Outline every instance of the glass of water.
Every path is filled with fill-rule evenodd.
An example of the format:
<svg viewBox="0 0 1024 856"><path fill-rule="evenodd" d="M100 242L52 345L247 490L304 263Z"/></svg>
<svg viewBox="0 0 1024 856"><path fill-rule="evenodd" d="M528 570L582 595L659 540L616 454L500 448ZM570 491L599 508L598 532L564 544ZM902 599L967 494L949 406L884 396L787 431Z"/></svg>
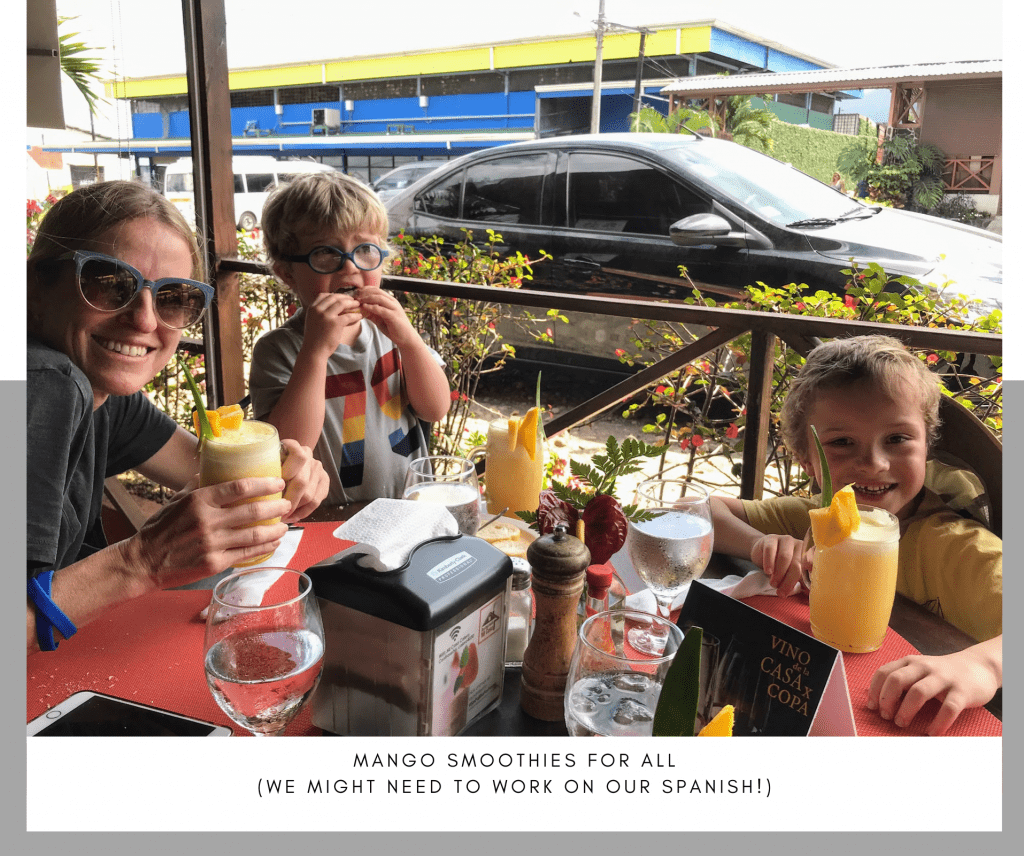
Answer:
<svg viewBox="0 0 1024 856"><path fill-rule="evenodd" d="M626 547L634 568L655 596L659 616L668 620L674 598L694 579L699 578L707 567L713 549L713 531L709 491L702 486L686 479L653 479L638 484L633 503L646 513L646 520L630 521ZM631 632L630 641L635 648L651 654L659 654L664 648L664 637L655 623L648 628L638 627Z"/></svg>
<svg viewBox="0 0 1024 856"><path fill-rule="evenodd" d="M318 683L323 665L324 633L320 612L310 578L303 573L289 569L264 567L231 574L218 582L214 589L207 619L204 648L204 664L208 686L216 702L231 719L257 736L275 736L281 734L313 693Z"/></svg>
<svg viewBox="0 0 1024 856"><path fill-rule="evenodd" d="M594 614L581 625L568 672L564 705L566 725L570 736L651 736L658 699L670 665L683 638L683 632L669 620L632 610L617 609ZM629 630L655 623L665 640L661 654L653 655L636 649L628 641ZM619 629L623 622L627 630L625 637Z"/></svg>
<svg viewBox="0 0 1024 856"><path fill-rule="evenodd" d="M475 466L470 460L455 456L428 456L415 459L410 463L403 495L405 499L432 502L446 506L456 520L460 533L474 536L479 526L480 504L480 492Z"/></svg>

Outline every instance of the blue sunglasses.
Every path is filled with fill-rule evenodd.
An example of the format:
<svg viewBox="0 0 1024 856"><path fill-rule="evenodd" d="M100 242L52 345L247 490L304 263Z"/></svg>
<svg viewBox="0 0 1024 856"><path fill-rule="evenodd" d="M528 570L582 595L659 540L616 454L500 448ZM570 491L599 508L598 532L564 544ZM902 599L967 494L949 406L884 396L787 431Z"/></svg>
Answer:
<svg viewBox="0 0 1024 856"><path fill-rule="evenodd" d="M162 323L173 329L185 329L200 319L216 293L212 286L195 280L169 277L153 281L146 280L141 272L121 260L98 252L74 251L58 257L57 261L74 260L77 285L83 298L90 307L102 312L116 312L128 306L140 291L147 288L152 292L156 314Z"/></svg>

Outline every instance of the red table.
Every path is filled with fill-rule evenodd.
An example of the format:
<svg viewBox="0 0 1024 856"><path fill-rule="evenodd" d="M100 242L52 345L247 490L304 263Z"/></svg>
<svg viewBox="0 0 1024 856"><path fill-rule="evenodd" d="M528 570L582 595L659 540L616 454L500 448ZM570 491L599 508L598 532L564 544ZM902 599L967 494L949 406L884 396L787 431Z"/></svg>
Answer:
<svg viewBox="0 0 1024 856"><path fill-rule="evenodd" d="M207 687L202 665L204 625L197 615L210 601L209 589L162 591L119 605L82 629L55 652L37 652L27 658L27 721L79 690L91 690L162 708L231 727L236 735L248 734L219 710ZM858 735L922 735L936 708L930 703L906 729L898 729L864 706L871 675L883 663L918 651L890 627L883 648L871 654L843 655ZM541 734L564 733L564 725L538 722L512 708L518 708L518 675L506 681L501 710L490 713L471 731L478 734L521 733ZM349 545L332 537L338 522L305 524L298 550L287 567L303 570ZM758 596L744 602L810 635L807 599ZM949 731L949 735L1001 736L1002 722L983 708L964 711ZM322 731L311 724L307 707L287 729L287 735L319 735Z"/></svg>

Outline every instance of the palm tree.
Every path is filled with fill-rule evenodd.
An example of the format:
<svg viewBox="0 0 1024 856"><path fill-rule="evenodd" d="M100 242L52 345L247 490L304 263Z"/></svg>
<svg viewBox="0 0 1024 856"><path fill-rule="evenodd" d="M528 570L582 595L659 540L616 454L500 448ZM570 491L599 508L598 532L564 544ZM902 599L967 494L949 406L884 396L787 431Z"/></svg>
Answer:
<svg viewBox="0 0 1024 856"><path fill-rule="evenodd" d="M771 133L772 125L778 120L769 109L753 107L749 96L732 96L727 100L725 125L721 135L739 144L768 154L774 149L774 143Z"/></svg>
<svg viewBox="0 0 1024 856"><path fill-rule="evenodd" d="M683 133L684 131L697 132L705 131L715 135L715 123L707 112L686 107L674 109L667 117L654 107L646 106L629 115L630 130L634 132L661 133Z"/></svg>
<svg viewBox="0 0 1024 856"><path fill-rule="evenodd" d="M59 34L59 44L61 69L76 86L89 105L90 113L95 114L98 102L104 99L93 90L92 84L103 84L99 73L100 67L98 58L82 55L88 52L101 49L93 48L80 41L72 41L81 34L77 32L65 32ZM59 28L69 21L75 20L75 17L58 17Z"/></svg>

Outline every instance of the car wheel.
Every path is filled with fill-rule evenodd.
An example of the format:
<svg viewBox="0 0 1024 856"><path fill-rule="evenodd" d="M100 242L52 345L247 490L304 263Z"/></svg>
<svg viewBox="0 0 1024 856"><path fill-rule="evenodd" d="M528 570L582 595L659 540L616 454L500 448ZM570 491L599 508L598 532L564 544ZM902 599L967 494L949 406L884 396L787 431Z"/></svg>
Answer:
<svg viewBox="0 0 1024 856"><path fill-rule="evenodd" d="M250 212L244 212L241 216L238 222L238 227L240 230L249 231L255 228L257 224L256 216Z"/></svg>

